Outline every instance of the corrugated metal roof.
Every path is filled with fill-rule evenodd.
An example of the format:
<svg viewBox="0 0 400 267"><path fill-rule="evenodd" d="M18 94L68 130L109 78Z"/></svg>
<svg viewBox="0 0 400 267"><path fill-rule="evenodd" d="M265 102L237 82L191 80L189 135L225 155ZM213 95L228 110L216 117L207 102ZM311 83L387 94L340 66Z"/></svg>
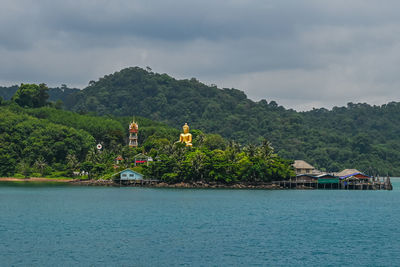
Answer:
<svg viewBox="0 0 400 267"><path fill-rule="evenodd" d="M360 170L354 169L344 169L346 170L342 170L342 171L335 174L337 176L341 177L351 175L357 174L362 172L358 171Z"/></svg>

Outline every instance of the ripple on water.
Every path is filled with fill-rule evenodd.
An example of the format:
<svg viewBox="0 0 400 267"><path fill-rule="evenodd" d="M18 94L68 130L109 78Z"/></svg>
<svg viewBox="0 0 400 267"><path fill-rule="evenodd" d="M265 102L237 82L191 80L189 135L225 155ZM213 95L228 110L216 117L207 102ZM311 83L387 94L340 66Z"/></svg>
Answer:
<svg viewBox="0 0 400 267"><path fill-rule="evenodd" d="M292 265L382 265L400 265L400 235L397 230L400 219L400 179L393 179L394 191L332 191L326 190L304 191L230 190L185 190L87 187L52 187L0 186L0 256L3 265L152 265Z"/></svg>

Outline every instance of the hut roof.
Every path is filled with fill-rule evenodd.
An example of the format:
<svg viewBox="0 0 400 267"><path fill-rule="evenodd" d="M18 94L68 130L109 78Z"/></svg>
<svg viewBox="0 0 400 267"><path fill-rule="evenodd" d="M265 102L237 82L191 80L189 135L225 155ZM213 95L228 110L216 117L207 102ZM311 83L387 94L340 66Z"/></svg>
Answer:
<svg viewBox="0 0 400 267"><path fill-rule="evenodd" d="M294 168L299 169L315 169L314 167L305 161L301 160L295 160L293 166Z"/></svg>
<svg viewBox="0 0 400 267"><path fill-rule="evenodd" d="M363 173L358 170L354 169L344 169L346 170L342 170L342 171L335 174L337 176L342 177L355 174L361 173Z"/></svg>
<svg viewBox="0 0 400 267"><path fill-rule="evenodd" d="M128 168L126 169L125 169L117 173L118 174L125 172L132 172L139 175L143 175L142 174L135 171L129 168Z"/></svg>
<svg viewBox="0 0 400 267"><path fill-rule="evenodd" d="M138 175L143 176L144 176L144 175L133 170L129 168L125 169L119 172L113 174L112 177L114 177L121 174L121 173L126 172L132 172Z"/></svg>

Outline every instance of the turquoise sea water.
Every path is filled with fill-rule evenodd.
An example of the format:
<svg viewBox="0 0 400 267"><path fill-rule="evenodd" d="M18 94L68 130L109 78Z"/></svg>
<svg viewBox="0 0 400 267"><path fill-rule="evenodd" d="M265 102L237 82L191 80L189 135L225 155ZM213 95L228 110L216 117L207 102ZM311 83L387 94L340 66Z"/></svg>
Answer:
<svg viewBox="0 0 400 267"><path fill-rule="evenodd" d="M101 187L17 185L4 183L0 184L0 266L32 265L39 266L116 266L174 266L178 265L203 266L247 266L252 265L275 266L336 266L341 265L400 266L400 179L392 179L394 186L394 191L285 190L281 191L255 190L212 190L115 188Z"/></svg>

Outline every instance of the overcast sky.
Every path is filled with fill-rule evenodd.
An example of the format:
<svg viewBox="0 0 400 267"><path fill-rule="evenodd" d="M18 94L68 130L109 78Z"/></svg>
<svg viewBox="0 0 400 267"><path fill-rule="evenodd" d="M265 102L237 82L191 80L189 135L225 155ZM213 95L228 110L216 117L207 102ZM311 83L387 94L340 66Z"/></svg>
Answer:
<svg viewBox="0 0 400 267"><path fill-rule="evenodd" d="M73 1L45 0L1 0L0 17L0 85L18 84L22 82L44 82L51 86L65 85L83 88L91 81L129 66L151 67L154 72L166 73L179 79L195 77L206 84L216 84L219 88L232 87L243 90L253 100L274 100L285 107L300 110L307 110L316 107L342 106L349 102L366 102L372 104L381 104L391 101L400 101L400 76L398 72L400 64L400 1L396 0L272 0L128 0L124 1L88 0Z"/></svg>

